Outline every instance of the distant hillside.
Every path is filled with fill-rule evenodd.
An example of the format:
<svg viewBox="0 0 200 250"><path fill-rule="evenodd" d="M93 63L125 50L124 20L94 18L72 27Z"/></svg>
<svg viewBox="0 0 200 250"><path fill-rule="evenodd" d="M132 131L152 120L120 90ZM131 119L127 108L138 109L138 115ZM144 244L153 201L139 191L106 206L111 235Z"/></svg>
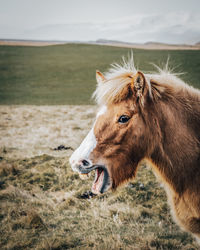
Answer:
<svg viewBox="0 0 200 250"><path fill-rule="evenodd" d="M142 49L155 50L159 49L157 50L198 50L200 49L198 44L193 45L181 44L168 44L156 42L147 42L143 44L137 43L129 43L121 41L109 40L104 39L100 39L95 42L92 43L97 44L106 45L122 47L135 48Z"/></svg>
<svg viewBox="0 0 200 250"><path fill-rule="evenodd" d="M100 43L101 45L101 43L110 44L121 44L130 45L134 45L138 43L132 43L120 41L114 40L100 39L97 40L93 43L98 43L96 44Z"/></svg>
<svg viewBox="0 0 200 250"><path fill-rule="evenodd" d="M85 42L77 41L69 41L43 40L24 40L4 39L0 39L0 45L21 46L46 46L60 44L72 44L70 43L77 44L89 44L102 45L119 47L130 48L134 48L152 50L199 50L200 48L200 42L195 44L196 45L178 44L168 44L156 42L147 42L143 44L137 43L130 43L121 41L113 40L99 39L95 41L89 41Z"/></svg>

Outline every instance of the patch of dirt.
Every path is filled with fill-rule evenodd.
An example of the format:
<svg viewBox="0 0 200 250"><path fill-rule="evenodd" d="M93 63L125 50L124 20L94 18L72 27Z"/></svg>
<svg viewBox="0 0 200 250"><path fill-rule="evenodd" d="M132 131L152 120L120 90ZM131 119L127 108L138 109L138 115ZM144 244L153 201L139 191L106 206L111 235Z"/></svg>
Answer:
<svg viewBox="0 0 200 250"><path fill-rule="evenodd" d="M56 156L70 156L74 148L76 149L91 127L94 120L96 107L94 106L73 106L67 105L69 106L0 106L0 157L20 158L29 157L46 154Z"/></svg>

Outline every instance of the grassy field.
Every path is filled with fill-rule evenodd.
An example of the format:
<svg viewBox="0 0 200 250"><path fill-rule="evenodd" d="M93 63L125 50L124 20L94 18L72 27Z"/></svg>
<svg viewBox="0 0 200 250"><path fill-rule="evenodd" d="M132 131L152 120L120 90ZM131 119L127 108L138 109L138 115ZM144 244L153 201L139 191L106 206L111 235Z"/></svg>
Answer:
<svg viewBox="0 0 200 250"><path fill-rule="evenodd" d="M88 191L90 188L92 180L85 182L80 180L78 175L72 172L68 164L66 164L66 158L44 155L31 158L26 158L19 160L9 160L5 159L1 161L1 190L0 194L1 208L0 219L1 223L0 234L0 249L100 249L175 249L186 250L198 249L198 247L189 235L183 232L172 222L168 207L166 203L166 197L162 188L155 182L155 178L149 170L144 167L139 171L137 179L114 193L110 193L101 196L88 199Z"/></svg>
<svg viewBox="0 0 200 250"><path fill-rule="evenodd" d="M200 248L189 234L183 232L172 220L164 191L147 166L142 166L136 179L126 184L115 192L99 196L91 196L90 191L93 176L87 181L81 180L78 175L71 170L68 160L72 152L80 143L91 127L95 118L96 105L82 105L92 103L90 96L95 87L95 69L105 71L113 61L119 62L120 56L129 54L127 49L101 46L77 45L61 45L45 47L22 47L0 46L0 105L0 149L0 249L11 249L16 250L27 249L46 250L73 249L131 249L154 250L165 249L195 250ZM184 80L199 88L200 64L200 51L156 51L134 50L136 65L146 71L154 69L148 62L153 62L159 65L166 61L169 54L172 67L178 66L175 71L188 73L181 76ZM57 150L59 145L64 145L66 150Z"/></svg>
<svg viewBox="0 0 200 250"><path fill-rule="evenodd" d="M59 45L43 47L0 46L0 104L34 104L38 105L83 104L91 104L91 94L95 88L96 83L95 76L96 69L103 71L109 68L109 65L114 62L119 62L123 55L127 56L131 49L113 47L90 45L69 44L65 45ZM185 74L181 76L185 81L197 87L200 87L200 51L173 51L147 50L133 49L136 66L141 70L148 71L156 70L150 63L155 63L161 66L167 61L168 55L170 58L170 65L177 72L184 72Z"/></svg>

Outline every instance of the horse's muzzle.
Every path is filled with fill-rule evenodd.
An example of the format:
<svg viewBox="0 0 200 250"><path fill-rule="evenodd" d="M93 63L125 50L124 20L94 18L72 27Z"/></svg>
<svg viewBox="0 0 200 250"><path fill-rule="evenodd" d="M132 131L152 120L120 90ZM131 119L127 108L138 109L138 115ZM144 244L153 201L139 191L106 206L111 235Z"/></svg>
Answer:
<svg viewBox="0 0 200 250"><path fill-rule="evenodd" d="M107 168L103 165L99 165L97 164L93 165L91 161L89 160L84 159L77 162L71 160L70 163L74 171L79 173L80 174L88 174L92 171L95 170L95 176L94 181L92 187L92 192L96 194L98 194L106 192L112 186L111 181Z"/></svg>

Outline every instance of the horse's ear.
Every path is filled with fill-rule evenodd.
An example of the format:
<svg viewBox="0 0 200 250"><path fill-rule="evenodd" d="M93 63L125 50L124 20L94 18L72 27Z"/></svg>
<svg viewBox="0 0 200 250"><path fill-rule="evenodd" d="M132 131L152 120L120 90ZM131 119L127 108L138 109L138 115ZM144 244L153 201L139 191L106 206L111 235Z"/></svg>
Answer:
<svg viewBox="0 0 200 250"><path fill-rule="evenodd" d="M100 71L96 70L96 79L99 84L103 83L104 81L105 83L106 78L104 76Z"/></svg>
<svg viewBox="0 0 200 250"><path fill-rule="evenodd" d="M132 86L131 87L133 91L133 92L137 98L137 100L140 100L143 105L144 103L144 97L145 95L148 91L148 85L144 75L142 72L138 71L134 77L133 78Z"/></svg>

